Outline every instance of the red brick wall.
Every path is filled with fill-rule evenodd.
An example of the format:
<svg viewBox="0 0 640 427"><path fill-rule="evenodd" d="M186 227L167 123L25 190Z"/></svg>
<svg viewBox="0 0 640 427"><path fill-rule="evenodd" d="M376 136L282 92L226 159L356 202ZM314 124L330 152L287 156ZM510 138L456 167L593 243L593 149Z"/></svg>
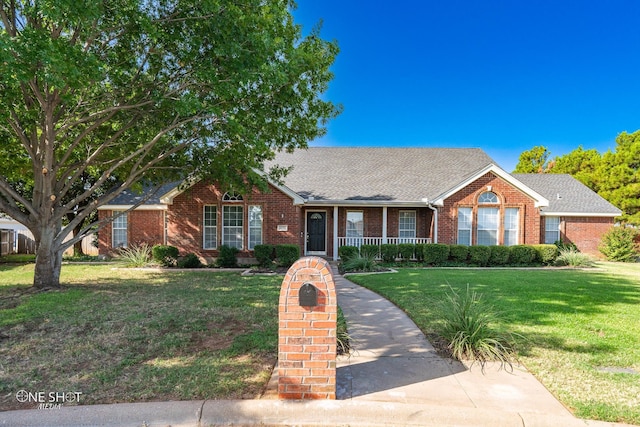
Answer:
<svg viewBox="0 0 640 427"><path fill-rule="evenodd" d="M488 186L491 186L491 191L497 195L500 201L500 220L503 221L505 208L512 207L519 207L519 244L540 244L540 217L539 210L534 205L534 200L493 173L487 173L445 200L444 206L438 209L438 243L455 244L457 240L457 207L471 207L473 211L473 221L472 244L476 244L476 237L477 211L478 207L477 200L480 194L488 191ZM499 231L499 243L502 244L503 238L503 232L502 227ZM489 207L494 205L482 205Z"/></svg>
<svg viewBox="0 0 640 427"><path fill-rule="evenodd" d="M614 226L614 218L588 217L561 217L561 238L563 242L575 244L581 252L588 253L594 255L601 255L598 249L602 236Z"/></svg>
<svg viewBox="0 0 640 427"><path fill-rule="evenodd" d="M146 243L151 246L164 243L164 219L165 211L159 210L138 210L127 213L128 240L128 247L134 247ZM114 250L112 246L112 232L111 223L98 231L98 245L100 254L113 254ZM113 214L113 211L108 210L104 211L99 211L99 218L103 219Z"/></svg>
<svg viewBox="0 0 640 427"><path fill-rule="evenodd" d="M365 207L367 208L351 207L347 208L341 207L339 210L339 217L338 234L342 237L346 236L346 219L347 211L359 211L363 212L364 228L364 237L382 237L383 207ZM387 237L398 237L399 228L399 212L405 210L412 211L416 211L416 237L431 237L431 224L433 213L432 209L426 208L388 208L387 213Z"/></svg>
<svg viewBox="0 0 640 427"><path fill-rule="evenodd" d="M173 204L169 206L168 215L169 224L168 229L168 244L179 248L181 254L192 252L206 259L210 259L218 256L218 250L203 250L203 214L205 205L215 205L217 209L218 246L222 245L222 205L243 205L244 227L244 249L238 254L239 258L250 257L252 252L247 250L248 240L248 206L253 205L262 205L263 221L263 244L302 244L301 232L303 228L302 215L300 207L294 206L291 198L274 187L270 185L270 192L263 194L254 189L251 194L245 195L242 202L223 202L222 198L225 192L214 185L207 184L200 182L174 198ZM277 225L288 225L288 231L277 231Z"/></svg>

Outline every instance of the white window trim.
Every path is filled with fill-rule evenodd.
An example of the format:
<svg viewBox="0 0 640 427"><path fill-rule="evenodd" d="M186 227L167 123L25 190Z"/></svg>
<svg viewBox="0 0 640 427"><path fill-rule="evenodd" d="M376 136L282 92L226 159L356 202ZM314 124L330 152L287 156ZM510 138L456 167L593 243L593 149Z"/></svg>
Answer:
<svg viewBox="0 0 640 427"><path fill-rule="evenodd" d="M218 210L216 205L203 205L203 231L202 235L203 241L203 250L214 250L218 249ZM215 243L213 247L208 247L206 244L206 231L208 228L212 228L214 232L215 239ZM214 209L214 226L206 226L206 208L210 207Z"/></svg>
<svg viewBox="0 0 640 427"><path fill-rule="evenodd" d="M520 209L517 207L506 207L504 211L503 226L503 245L508 246L514 245L518 245L520 237L519 235L520 225ZM506 222L508 216L507 213L510 210L515 210L516 214L515 224L515 228L508 229ZM506 238L507 232L514 232L516 237L515 243L511 244L507 244L507 240Z"/></svg>
<svg viewBox="0 0 640 427"><path fill-rule="evenodd" d="M263 243L264 236L263 231L263 225L264 221L263 212L264 212L261 205L248 205L247 216L248 238L248 243L247 245L249 250L254 250L255 246ZM260 210L260 223L259 227L253 226L251 224L251 212L254 207L258 207ZM260 232L260 242L252 242L252 235L251 231L259 228Z"/></svg>
<svg viewBox="0 0 640 427"><path fill-rule="evenodd" d="M120 247L127 248L128 246L128 224L129 226L128 219L128 213L123 213L112 221L112 247L115 248L122 248ZM116 230L124 230L125 239L123 245L116 245ZM115 225L121 225L116 222L120 220L124 220L124 227ZM118 215L121 211L113 211L114 216Z"/></svg>
<svg viewBox="0 0 640 427"><path fill-rule="evenodd" d="M488 246L494 245L498 245L500 242L500 235L499 237L500 229L500 220L501 222L500 213L500 207L494 207L484 206L478 208L477 214L476 229L476 245L486 245L486 243L480 243L480 231L495 231L495 242ZM496 228L484 228L484 223L480 221L481 211L490 210L496 211L496 217L497 217L495 222ZM483 226L481 229L481 223Z"/></svg>
<svg viewBox="0 0 640 427"><path fill-rule="evenodd" d="M398 220L398 237L401 239L415 239L417 235L417 210L400 210ZM402 223L401 219L403 213L409 213L413 214L413 229L407 228L401 228ZM412 231L412 236L402 236L402 232Z"/></svg>
<svg viewBox="0 0 640 427"><path fill-rule="evenodd" d="M457 214L456 242L461 245L472 246L473 226L473 208L469 207L458 207ZM470 219L469 224L469 228L460 228L460 210L463 209L468 210ZM462 242L460 239L460 232L461 230L469 232L469 237L468 242Z"/></svg>
<svg viewBox="0 0 640 427"><path fill-rule="evenodd" d="M222 205L222 245L229 243L225 241L225 229L236 228L240 228L241 235L240 240L241 247L237 249L242 250L245 248L244 241L244 206L235 204L236 205ZM240 219L242 220L242 224L239 226L225 226L225 208L239 208L243 211L240 214Z"/></svg>
<svg viewBox="0 0 640 427"><path fill-rule="evenodd" d="M551 232L557 233L557 237L558 238L548 244L552 244L561 239L561 224L562 222L560 217L558 216L545 216L545 229L544 242L547 243L547 233ZM557 228L552 230L551 231L548 227L548 220L552 218L557 220Z"/></svg>

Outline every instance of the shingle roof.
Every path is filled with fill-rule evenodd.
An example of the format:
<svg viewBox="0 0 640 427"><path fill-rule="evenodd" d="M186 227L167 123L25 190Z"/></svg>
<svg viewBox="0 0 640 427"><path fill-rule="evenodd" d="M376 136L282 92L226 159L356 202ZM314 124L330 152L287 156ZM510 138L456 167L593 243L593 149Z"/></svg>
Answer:
<svg viewBox="0 0 640 427"><path fill-rule="evenodd" d="M287 175L284 181L285 185L305 198L313 197L314 200L368 200L404 202L419 202L426 198L432 198L444 192L478 171L495 162L482 149L438 148L375 148L314 147L304 150L297 150L292 153L279 153L272 163L284 167L293 166L293 170Z"/></svg>
<svg viewBox="0 0 640 427"><path fill-rule="evenodd" d="M131 206L137 203L149 193L152 189L152 187L146 187L141 193L128 189L124 191L111 201L108 205L114 205ZM146 201L145 201L144 205L157 205L162 204L159 198L171 190L178 186L181 182L171 182L173 183L166 184L160 187L157 192Z"/></svg>
<svg viewBox="0 0 640 427"><path fill-rule="evenodd" d="M621 211L603 198L576 179L569 175L565 174L513 174L513 176L524 184L542 195L549 200L549 206L542 208L542 212L555 213L559 213L615 215L620 215Z"/></svg>

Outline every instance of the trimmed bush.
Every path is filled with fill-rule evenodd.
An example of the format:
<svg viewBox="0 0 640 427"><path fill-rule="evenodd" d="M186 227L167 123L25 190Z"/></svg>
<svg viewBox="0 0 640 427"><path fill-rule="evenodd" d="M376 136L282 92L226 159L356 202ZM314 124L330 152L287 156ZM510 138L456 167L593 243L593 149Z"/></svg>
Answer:
<svg viewBox="0 0 640 427"><path fill-rule="evenodd" d="M363 244L360 248L360 255L363 257L368 258L373 257L374 259L378 257L379 253L379 249L380 250L378 245L373 245Z"/></svg>
<svg viewBox="0 0 640 427"><path fill-rule="evenodd" d="M426 244L415 244L414 253L417 261L419 262L423 262L424 260L424 248Z"/></svg>
<svg viewBox="0 0 640 427"><path fill-rule="evenodd" d="M237 267L237 253L240 251L236 248L225 245L221 245L219 249L219 255L217 259L217 266L225 268L232 268Z"/></svg>
<svg viewBox="0 0 640 427"><path fill-rule="evenodd" d="M629 262L635 262L639 255L639 250L635 242L638 232L632 228L614 227L604 235L598 248L603 255L610 261Z"/></svg>
<svg viewBox="0 0 640 427"><path fill-rule="evenodd" d="M394 244L382 244L380 248L382 261L386 263L394 263L398 255L399 251L398 245Z"/></svg>
<svg viewBox="0 0 640 427"><path fill-rule="evenodd" d="M273 264L273 260L275 256L275 245L262 244L254 246L254 255L260 266L264 268L271 268Z"/></svg>
<svg viewBox="0 0 640 427"><path fill-rule="evenodd" d="M469 262L474 265L483 266L487 266L491 255L491 247L482 245L469 246Z"/></svg>
<svg viewBox="0 0 640 427"><path fill-rule="evenodd" d="M431 265L440 265L446 262L449 256L449 245L435 243L437 244L426 244L423 249L424 263Z"/></svg>
<svg viewBox="0 0 640 427"><path fill-rule="evenodd" d="M508 247L510 251L509 262L510 264L519 265L528 265L532 264L535 260L537 256L537 252L532 246L526 245L516 245Z"/></svg>
<svg viewBox="0 0 640 427"><path fill-rule="evenodd" d="M402 244L398 244L398 250L402 259L402 261L406 262L411 260L414 256L415 244L408 244L404 243Z"/></svg>
<svg viewBox="0 0 640 427"><path fill-rule="evenodd" d="M358 255L358 248L355 246L342 246L338 248L338 254L340 259L343 263L348 261L349 259L353 258Z"/></svg>
<svg viewBox="0 0 640 427"><path fill-rule="evenodd" d="M193 268L201 268L204 266L197 255L193 253L189 253L183 257L178 259L177 264L177 268L184 268L188 269Z"/></svg>
<svg viewBox="0 0 640 427"><path fill-rule="evenodd" d="M469 254L469 247L465 245L449 245L449 257L452 261L464 263L467 262Z"/></svg>
<svg viewBox="0 0 640 427"><path fill-rule="evenodd" d="M491 246L491 252L488 264L497 266L500 265L504 265L508 263L510 254L509 246Z"/></svg>
<svg viewBox="0 0 640 427"><path fill-rule="evenodd" d="M546 265L553 265L555 262L560 252L558 247L554 244L540 244L536 245L531 245L537 252L536 260Z"/></svg>
<svg viewBox="0 0 640 427"><path fill-rule="evenodd" d="M166 245L154 245L152 249L152 256L154 260L158 262L167 267L175 266L179 255L179 251L177 247Z"/></svg>
<svg viewBox="0 0 640 427"><path fill-rule="evenodd" d="M284 267L289 267L295 263L300 257L300 249L298 245L290 244L280 244L275 247L276 251L276 255L277 261L279 266Z"/></svg>

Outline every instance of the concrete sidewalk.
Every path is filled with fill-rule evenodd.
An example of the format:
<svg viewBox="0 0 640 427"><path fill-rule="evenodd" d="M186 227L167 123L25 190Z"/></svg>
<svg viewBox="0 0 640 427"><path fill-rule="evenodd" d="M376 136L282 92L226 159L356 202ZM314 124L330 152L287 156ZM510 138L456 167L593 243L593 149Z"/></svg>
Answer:
<svg viewBox="0 0 640 427"><path fill-rule="evenodd" d="M337 401L277 401L277 369L270 383L270 391L260 400L239 400L141 403L66 407L54 410L29 410L0 412L0 426L25 427L125 426L138 427L191 427L227 425L242 426L423 426L585 427L611 427L624 425L577 419L561 404L524 368L517 366L512 374L489 366L483 375L479 366L469 369L460 363L440 357L415 324L397 307L380 296L345 279L334 270L338 300L347 320L354 350L351 356L338 358L337 383Z"/></svg>

